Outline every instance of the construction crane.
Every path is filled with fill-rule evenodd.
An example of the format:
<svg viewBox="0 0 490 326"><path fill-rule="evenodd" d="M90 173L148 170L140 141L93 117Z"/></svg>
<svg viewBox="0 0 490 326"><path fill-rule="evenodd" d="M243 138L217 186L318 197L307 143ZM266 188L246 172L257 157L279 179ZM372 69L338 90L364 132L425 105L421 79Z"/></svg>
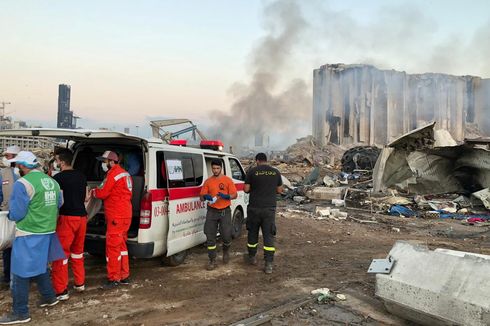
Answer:
<svg viewBox="0 0 490 326"><path fill-rule="evenodd" d="M152 133L153 137L161 139L167 142L185 133L192 132L193 139L196 139L196 132L202 140L207 140L203 133L199 130L195 124L191 121L187 119L168 119L166 120L160 120L150 121L150 125L152 129ZM173 132L166 131L162 128L181 124L186 124L184 123L188 123L192 126Z"/></svg>

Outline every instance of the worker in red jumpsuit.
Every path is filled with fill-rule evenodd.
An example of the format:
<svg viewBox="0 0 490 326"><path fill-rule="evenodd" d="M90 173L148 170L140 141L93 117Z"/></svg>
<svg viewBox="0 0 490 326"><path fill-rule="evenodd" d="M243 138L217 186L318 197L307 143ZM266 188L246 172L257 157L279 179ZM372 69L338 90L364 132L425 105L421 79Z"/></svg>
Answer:
<svg viewBox="0 0 490 326"><path fill-rule="evenodd" d="M105 178L101 185L92 191L92 196L103 200L107 226L106 237L106 253L108 280L103 286L104 289L111 289L121 284L125 285L129 284L129 261L127 247L126 243L127 239L127 234L131 223L132 213L132 206L131 202L132 192L132 179L129 173L122 168L119 164L119 157L114 151L106 151L97 160L101 161L103 171L107 173Z"/></svg>

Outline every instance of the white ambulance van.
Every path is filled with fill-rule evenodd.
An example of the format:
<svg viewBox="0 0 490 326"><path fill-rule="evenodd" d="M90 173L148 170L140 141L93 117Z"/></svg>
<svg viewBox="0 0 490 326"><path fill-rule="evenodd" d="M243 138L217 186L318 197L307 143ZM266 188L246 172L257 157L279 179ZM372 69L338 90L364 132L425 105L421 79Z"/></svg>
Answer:
<svg viewBox="0 0 490 326"><path fill-rule="evenodd" d="M133 177L133 193L132 200L133 214L127 242L129 254L137 258L148 258L163 256L166 263L173 266L178 265L184 261L188 249L205 242L206 237L203 232L206 210L206 203L200 201L199 194L204 181L211 175L211 160L219 159L223 162L224 174L232 178L238 191L238 196L232 203L233 238L240 236L246 217L248 198L244 192L245 172L239 160L231 154L222 152L222 143L218 141L202 141L200 148L187 147L184 141L176 140L168 144L158 139L145 139L135 136L117 132L96 130L73 130L40 128L34 129L0 130L0 136L21 137L47 137L63 143L74 151L73 167L84 173L91 188L98 186L105 176L100 163L95 158L107 150L116 151L122 158L121 164ZM94 255L105 255L105 236L106 228L103 206L88 223L85 250Z"/></svg>

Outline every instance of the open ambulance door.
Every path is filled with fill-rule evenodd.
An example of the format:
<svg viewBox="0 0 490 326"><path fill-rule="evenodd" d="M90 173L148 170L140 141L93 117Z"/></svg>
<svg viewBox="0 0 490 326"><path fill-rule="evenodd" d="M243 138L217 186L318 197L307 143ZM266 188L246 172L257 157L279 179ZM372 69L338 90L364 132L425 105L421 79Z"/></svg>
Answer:
<svg viewBox="0 0 490 326"><path fill-rule="evenodd" d="M204 243L206 239L204 232L204 226L206 214L206 203L200 201L199 195L204 179L203 171L204 165L202 154L179 152L169 152L164 153L167 178L167 187L169 195L168 199L168 222L167 249L167 257Z"/></svg>

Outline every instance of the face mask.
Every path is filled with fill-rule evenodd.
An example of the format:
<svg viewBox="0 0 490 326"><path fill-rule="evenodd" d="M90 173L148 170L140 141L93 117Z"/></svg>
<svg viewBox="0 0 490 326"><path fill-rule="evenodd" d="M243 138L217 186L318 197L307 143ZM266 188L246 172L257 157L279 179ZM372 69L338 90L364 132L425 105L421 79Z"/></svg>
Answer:
<svg viewBox="0 0 490 326"><path fill-rule="evenodd" d="M53 177L61 171L57 171L55 170L51 172L51 177Z"/></svg>
<svg viewBox="0 0 490 326"><path fill-rule="evenodd" d="M9 167L11 164L5 156L2 158L2 162L4 166Z"/></svg>
<svg viewBox="0 0 490 326"><path fill-rule="evenodd" d="M14 174L18 175L19 177L20 175L20 171L18 167L15 167L14 170Z"/></svg>
<svg viewBox="0 0 490 326"><path fill-rule="evenodd" d="M55 171L59 171L60 169L60 167L58 163L56 162L58 161L54 161L53 164L53 168Z"/></svg>
<svg viewBox="0 0 490 326"><path fill-rule="evenodd" d="M103 162L102 162L101 166L102 164L102 169L105 173L106 172L109 170L107 163Z"/></svg>

